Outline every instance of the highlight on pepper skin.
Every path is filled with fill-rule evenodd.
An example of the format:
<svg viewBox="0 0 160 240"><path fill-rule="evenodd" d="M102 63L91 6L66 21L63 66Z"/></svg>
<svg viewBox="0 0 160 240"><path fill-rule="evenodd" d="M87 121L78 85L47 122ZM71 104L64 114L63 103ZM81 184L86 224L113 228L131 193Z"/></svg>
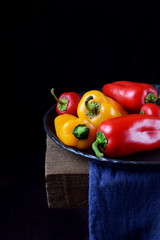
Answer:
<svg viewBox="0 0 160 240"><path fill-rule="evenodd" d="M71 115L77 116L77 108L80 101L81 97L78 93L74 92L66 92L61 94L59 98L58 99L55 93L54 88L51 89L51 94L52 94L57 103L56 110L57 114L59 115L68 113L69 114L73 114Z"/></svg>
<svg viewBox="0 0 160 240"><path fill-rule="evenodd" d="M97 90L93 90L85 93L82 97L79 103L77 111L79 117L83 117L90 121L97 129L99 126L104 120L121 116L126 115L128 114L120 104L114 100L106 96L101 92Z"/></svg>
<svg viewBox="0 0 160 240"><path fill-rule="evenodd" d="M99 150L99 148L102 152L111 157L120 157L129 155L138 152L153 150L160 148L160 118L152 116L140 114L133 114L111 119L102 122L97 130L97 136L95 142L91 145L97 157L102 157L103 155Z"/></svg>
<svg viewBox="0 0 160 240"><path fill-rule="evenodd" d="M157 91L152 85L145 83L141 83L126 81L116 81L118 82L108 83L103 86L102 91L106 96L110 97L121 104L126 110L129 113L139 113L142 106L146 103L155 103L159 100L160 96L158 96L158 92Z"/></svg>
<svg viewBox="0 0 160 240"><path fill-rule="evenodd" d="M84 118L78 118L70 114L63 114L65 115L60 115L55 118L54 122L56 133L59 139L65 144L69 146L75 147L79 149L86 149L90 147L94 141L96 137L96 129L93 124L86 119Z"/></svg>
<svg viewBox="0 0 160 240"><path fill-rule="evenodd" d="M90 148L97 157L103 157L105 153L109 157L117 157L126 156L137 152L154 150L155 149L160 148L160 128L159 130L160 122L160 106L157 105L157 101L160 100L160 94L158 97L158 91L151 85L147 83L141 83L125 81L118 81L116 82L104 84L102 91L96 90L92 90L88 91L81 96L75 92L70 92L62 93L58 99L53 88L51 92L57 102L56 109L58 115L54 120L54 125L57 136L61 142L69 146L81 149L86 149Z"/></svg>

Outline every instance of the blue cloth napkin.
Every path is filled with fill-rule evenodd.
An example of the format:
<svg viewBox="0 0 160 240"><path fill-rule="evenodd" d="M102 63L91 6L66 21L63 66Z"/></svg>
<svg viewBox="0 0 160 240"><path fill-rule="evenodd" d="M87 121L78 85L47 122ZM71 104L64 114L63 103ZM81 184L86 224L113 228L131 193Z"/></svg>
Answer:
<svg viewBox="0 0 160 240"><path fill-rule="evenodd" d="M92 240L160 240L160 168L150 169L151 168L145 169L123 169L112 166L102 165L95 162L90 162L89 189L89 239Z"/></svg>

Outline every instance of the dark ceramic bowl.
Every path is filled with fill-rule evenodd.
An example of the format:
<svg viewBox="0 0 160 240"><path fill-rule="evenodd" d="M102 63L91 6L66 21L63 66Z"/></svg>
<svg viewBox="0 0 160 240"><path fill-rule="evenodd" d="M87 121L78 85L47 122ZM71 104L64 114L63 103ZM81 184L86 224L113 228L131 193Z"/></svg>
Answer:
<svg viewBox="0 0 160 240"><path fill-rule="evenodd" d="M43 118L44 129L50 138L59 145L68 151L69 151L82 156L88 158L88 160L95 160L99 162L104 162L117 164L124 165L160 165L160 149L155 150L151 151L142 152L123 157L119 158L112 158L106 155L103 156L105 157L99 158L94 154L92 148L86 149L88 150L79 150L75 148L66 145L61 142L56 135L56 134L54 126L54 119L57 115L56 110L56 104L55 104L47 111ZM160 95L160 85L156 85L152 84L157 90ZM83 92L79 94L83 95L85 93Z"/></svg>

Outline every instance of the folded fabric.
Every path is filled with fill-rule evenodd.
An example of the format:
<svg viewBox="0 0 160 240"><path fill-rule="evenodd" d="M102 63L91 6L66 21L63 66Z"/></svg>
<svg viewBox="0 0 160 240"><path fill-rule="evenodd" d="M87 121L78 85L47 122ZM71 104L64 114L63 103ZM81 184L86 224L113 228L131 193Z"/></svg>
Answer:
<svg viewBox="0 0 160 240"><path fill-rule="evenodd" d="M130 169L120 168L113 166L103 165L96 162L89 162L90 166L89 179L89 240L160 240L160 167L150 168L143 168L137 169L130 167Z"/></svg>

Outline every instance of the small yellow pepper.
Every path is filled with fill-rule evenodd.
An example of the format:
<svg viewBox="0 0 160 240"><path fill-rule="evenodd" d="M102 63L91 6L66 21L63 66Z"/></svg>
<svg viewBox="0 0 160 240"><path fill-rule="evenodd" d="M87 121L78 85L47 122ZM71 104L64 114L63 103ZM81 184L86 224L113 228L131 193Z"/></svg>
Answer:
<svg viewBox="0 0 160 240"><path fill-rule="evenodd" d="M127 115L127 113L124 109L123 106L114 100L106 96L101 92L97 90L93 90L85 93L81 99L78 106L77 113L79 117L83 117L87 119L97 128L98 128L102 121L106 120L107 119L113 118L125 115Z"/></svg>
<svg viewBox="0 0 160 240"><path fill-rule="evenodd" d="M65 144L69 146L75 147L79 149L86 149L90 147L94 141L96 137L96 129L92 123L85 118L84 117L80 118L78 118L72 115L68 114L64 114L56 117L54 121L56 133L59 139Z"/></svg>

